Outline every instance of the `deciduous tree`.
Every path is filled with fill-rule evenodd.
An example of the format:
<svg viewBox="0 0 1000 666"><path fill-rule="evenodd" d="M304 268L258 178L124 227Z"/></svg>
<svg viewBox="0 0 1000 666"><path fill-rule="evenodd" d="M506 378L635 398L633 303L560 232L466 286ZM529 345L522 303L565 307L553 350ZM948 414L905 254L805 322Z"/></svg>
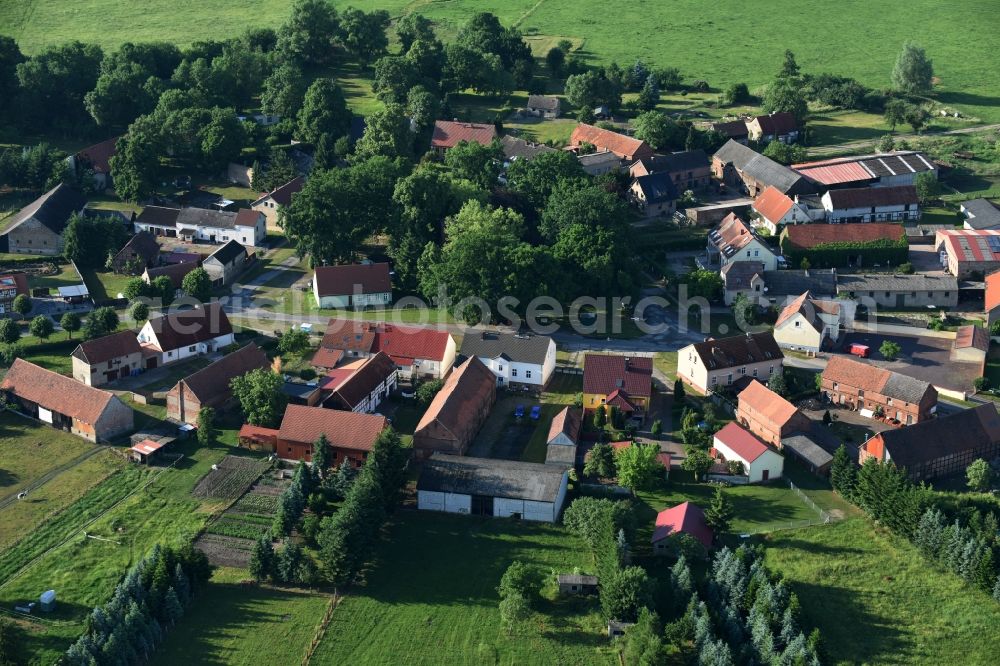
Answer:
<svg viewBox="0 0 1000 666"><path fill-rule="evenodd" d="M333 79L321 78L314 81L306 91L301 110L298 117L298 139L308 143L316 143L322 135L329 135L335 139L349 132L352 117L342 90Z"/></svg>
<svg viewBox="0 0 1000 666"><path fill-rule="evenodd" d="M54 324L51 318L46 315L38 315L31 320L29 328L31 334L40 340L45 340L49 338L54 331Z"/></svg>
<svg viewBox="0 0 1000 666"><path fill-rule="evenodd" d="M634 443L630 446L616 451L614 457L614 461L617 472L618 483L634 491L648 487L653 482L658 472L662 471L662 465L657 459L660 449L658 445Z"/></svg>
<svg viewBox="0 0 1000 666"><path fill-rule="evenodd" d="M203 446L209 446L215 443L219 433L216 423L216 413L214 408L206 406L201 408L198 413L197 420L197 438L199 443Z"/></svg>
<svg viewBox="0 0 1000 666"><path fill-rule="evenodd" d="M906 41L898 56L893 69L891 78L894 88L900 91L911 94L922 94L931 91L933 79L933 62L928 58L924 48L910 41Z"/></svg>
<svg viewBox="0 0 1000 666"><path fill-rule="evenodd" d="M238 400L248 422L254 425L269 427L275 427L279 421L284 410L287 400L281 389L283 382L282 376L268 369L264 368L253 370L232 380L231 385L234 397Z"/></svg>
<svg viewBox="0 0 1000 666"><path fill-rule="evenodd" d="M199 267L188 273L182 280L182 289L188 296L202 302L207 302L211 299L212 282L210 277L205 269Z"/></svg>

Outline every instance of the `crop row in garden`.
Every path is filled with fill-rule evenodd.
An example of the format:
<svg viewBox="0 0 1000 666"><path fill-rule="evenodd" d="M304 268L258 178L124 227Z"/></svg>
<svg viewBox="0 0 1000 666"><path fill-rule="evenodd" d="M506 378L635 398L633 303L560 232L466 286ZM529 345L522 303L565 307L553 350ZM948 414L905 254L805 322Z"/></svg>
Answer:
<svg viewBox="0 0 1000 666"><path fill-rule="evenodd" d="M272 514L277 511L278 499L276 495L266 495L250 492L239 499L232 509L238 512L262 514Z"/></svg>
<svg viewBox="0 0 1000 666"><path fill-rule="evenodd" d="M237 515L224 515L207 529L207 533L247 539L257 539L269 532L270 526L261 524L243 521Z"/></svg>
<svg viewBox="0 0 1000 666"><path fill-rule="evenodd" d="M227 456L200 481L193 492L193 496L202 498L209 497L223 499L236 499L243 495L272 464L267 460L232 456Z"/></svg>

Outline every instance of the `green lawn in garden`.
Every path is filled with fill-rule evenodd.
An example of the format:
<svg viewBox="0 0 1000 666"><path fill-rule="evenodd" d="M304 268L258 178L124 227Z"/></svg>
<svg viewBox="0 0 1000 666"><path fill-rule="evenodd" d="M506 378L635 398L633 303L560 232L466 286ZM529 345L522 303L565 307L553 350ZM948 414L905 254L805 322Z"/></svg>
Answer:
<svg viewBox="0 0 1000 666"><path fill-rule="evenodd" d="M365 585L352 588L337 609L311 663L332 666L342 664L390 665L473 664L618 664L610 649L596 599L556 599L551 572L593 571L593 560L582 543L559 526L501 519L407 511L398 513L388 528L388 538L380 546ZM500 625L496 587L504 571L514 559L537 566L547 579L543 595L532 617L516 635L508 635Z"/></svg>
<svg viewBox="0 0 1000 666"><path fill-rule="evenodd" d="M44 427L35 421L11 412L1 412L0 417L0 498L15 494L40 477L93 449L95 445L83 439L55 429Z"/></svg>
<svg viewBox="0 0 1000 666"><path fill-rule="evenodd" d="M104 301L118 298L118 294L123 292L126 285L134 276L106 271L100 271L90 268L81 268L80 272L91 296L96 301Z"/></svg>

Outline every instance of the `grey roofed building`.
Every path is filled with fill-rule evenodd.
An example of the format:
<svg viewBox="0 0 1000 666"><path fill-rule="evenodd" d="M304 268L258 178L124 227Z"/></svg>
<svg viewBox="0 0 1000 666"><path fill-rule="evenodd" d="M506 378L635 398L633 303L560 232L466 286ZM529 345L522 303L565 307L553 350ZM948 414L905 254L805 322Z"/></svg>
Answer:
<svg viewBox="0 0 1000 666"><path fill-rule="evenodd" d="M542 109L548 111L558 111L561 106L561 102L559 98L554 96L540 95L529 95L526 108L531 109Z"/></svg>
<svg viewBox="0 0 1000 666"><path fill-rule="evenodd" d="M884 395L910 403L916 404L920 402L931 387L931 383L895 372L890 372L882 391Z"/></svg>
<svg viewBox="0 0 1000 666"><path fill-rule="evenodd" d="M463 337L460 353L466 357L476 356L481 358L494 359L502 356L511 361L515 362L541 365L545 363L547 354L552 341L551 337L540 335L524 335L500 332L469 333Z"/></svg>
<svg viewBox="0 0 1000 666"><path fill-rule="evenodd" d="M584 171L591 175L600 175L616 168L620 168L623 164L622 160L614 153L610 151L601 151L578 156L578 160Z"/></svg>
<svg viewBox="0 0 1000 666"><path fill-rule="evenodd" d="M504 135L501 139L501 145L507 160L509 161L517 159L522 160L529 161L542 154L549 152L555 152L556 149L543 144L532 143L520 138L508 135Z"/></svg>
<svg viewBox="0 0 1000 666"><path fill-rule="evenodd" d="M749 176L760 183L766 184L774 187L784 194L797 194L812 193L815 188L805 177L789 168L780 164L744 145L731 139L714 154L713 158L725 164L731 164L743 174Z"/></svg>
<svg viewBox="0 0 1000 666"><path fill-rule="evenodd" d="M176 224L183 226L199 227L230 228L234 228L237 221L238 212L223 211L200 208L187 207L179 210L176 220Z"/></svg>
<svg viewBox="0 0 1000 666"><path fill-rule="evenodd" d="M756 275L763 277L765 273L762 262L746 261L734 261L723 266L721 270L724 280L725 288L728 290L744 289L750 286L751 279Z"/></svg>
<svg viewBox="0 0 1000 666"><path fill-rule="evenodd" d="M424 464L417 485L417 490L455 494L504 498L553 503L557 501L566 471L562 468L543 464L509 460L478 458L435 453Z"/></svg>
<svg viewBox="0 0 1000 666"><path fill-rule="evenodd" d="M822 473L832 464L832 455L817 443L812 433L795 433L781 439L782 450L793 454L807 464L814 472Z"/></svg>
<svg viewBox="0 0 1000 666"><path fill-rule="evenodd" d="M655 155L650 159L640 161L652 172L672 172L685 171L708 167L710 162L708 155L701 148L664 155Z"/></svg>
<svg viewBox="0 0 1000 666"><path fill-rule="evenodd" d="M1000 209L987 199L981 198L964 201L960 205L962 211L966 217L964 224L965 228L974 230L993 229L1000 227Z"/></svg>
<svg viewBox="0 0 1000 666"><path fill-rule="evenodd" d="M730 139L740 139L747 140L749 133L746 122L741 119L732 121L715 123L711 123L711 130L722 134Z"/></svg>
<svg viewBox="0 0 1000 666"><path fill-rule="evenodd" d="M806 291L811 292L814 297L833 297L837 295L839 277L835 269L810 269L806 270L787 270L765 271L763 275L764 283L767 289L766 296L776 298L800 294Z"/></svg>
<svg viewBox="0 0 1000 666"><path fill-rule="evenodd" d="M207 257L207 259L213 258L224 264L228 264L241 255L246 255L247 251L245 247L235 240L231 240Z"/></svg>
<svg viewBox="0 0 1000 666"><path fill-rule="evenodd" d="M20 210L5 227L4 235L8 233L28 219L33 219L54 233L58 235L64 230L71 215L83 210L87 202L86 198L81 191L73 187L61 183Z"/></svg>
<svg viewBox="0 0 1000 666"><path fill-rule="evenodd" d="M598 577L594 575L578 574L557 574L557 583L562 584L589 585L597 586L598 582Z"/></svg>
<svg viewBox="0 0 1000 666"><path fill-rule="evenodd" d="M648 205L666 201L676 200L679 195L670 173L666 171L658 171L635 179L635 183L642 191L644 197L643 202Z"/></svg>
<svg viewBox="0 0 1000 666"><path fill-rule="evenodd" d="M892 154L874 155L860 161L863 166L876 177L893 176L901 174L918 173L925 171L935 171L936 167L921 152L909 151Z"/></svg>
<svg viewBox="0 0 1000 666"><path fill-rule="evenodd" d="M837 281L837 293L878 292L926 292L939 291L958 292L958 281L956 277L948 275L902 274L894 274L881 273L877 274L839 274Z"/></svg>

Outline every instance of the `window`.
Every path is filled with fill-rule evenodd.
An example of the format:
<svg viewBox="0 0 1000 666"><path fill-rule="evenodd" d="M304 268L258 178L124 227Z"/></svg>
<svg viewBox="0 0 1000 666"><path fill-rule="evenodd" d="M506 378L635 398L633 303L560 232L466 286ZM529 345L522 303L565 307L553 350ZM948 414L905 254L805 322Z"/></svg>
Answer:
<svg viewBox="0 0 1000 666"><path fill-rule="evenodd" d="M891 293L888 291L885 292L885 297L890 297Z"/></svg>
<svg viewBox="0 0 1000 666"><path fill-rule="evenodd" d="M529 370L527 370L525 374L527 379L528 378L530 379L532 376L532 372Z"/></svg>
<svg viewBox="0 0 1000 666"><path fill-rule="evenodd" d="M746 252L746 256L749 257L751 256L751 254L750 250L747 250Z"/></svg>
<svg viewBox="0 0 1000 666"><path fill-rule="evenodd" d="M801 322L800 320L796 320L794 324L795 327L798 328L801 326Z"/></svg>
<svg viewBox="0 0 1000 666"><path fill-rule="evenodd" d="M752 375L753 377L757 377L758 375L758 369L754 367Z"/></svg>
<svg viewBox="0 0 1000 666"><path fill-rule="evenodd" d="M190 346L188 349L189 352L195 352L196 350L196 346Z"/></svg>
<svg viewBox="0 0 1000 666"><path fill-rule="evenodd" d="M747 375L746 374L746 367L741 367L739 370L739 374L743 376Z"/></svg>
<svg viewBox="0 0 1000 666"><path fill-rule="evenodd" d="M864 390L860 389L858 391L858 396L859 398L863 398L864 396Z"/></svg>
<svg viewBox="0 0 1000 666"><path fill-rule="evenodd" d="M837 382L833 382L832 386L833 390L838 390L838 384Z"/></svg>
<svg viewBox="0 0 1000 666"><path fill-rule="evenodd" d="M759 256L759 250L754 250L754 256L757 257Z"/></svg>
<svg viewBox="0 0 1000 666"><path fill-rule="evenodd" d="M774 366L772 365L773 366L769 366L769 375L773 375L774 371Z"/></svg>
<svg viewBox="0 0 1000 666"><path fill-rule="evenodd" d="M516 377L518 376L518 372L517 369L512 369L511 371L511 375L512 377Z"/></svg>
<svg viewBox="0 0 1000 666"><path fill-rule="evenodd" d="M948 297L950 292L946 291L944 292L943 293L943 297L947 298Z"/></svg>
<svg viewBox="0 0 1000 666"><path fill-rule="evenodd" d="M718 377L716 376L712 376L711 381L711 383L713 386L717 385L718 381Z"/></svg>
<svg viewBox="0 0 1000 666"><path fill-rule="evenodd" d="M503 372L504 368L504 366L500 365L498 367L498 371L501 372Z"/></svg>
<svg viewBox="0 0 1000 666"><path fill-rule="evenodd" d="M731 385L732 383L733 377L732 373L729 373L727 377L727 385Z"/></svg>

